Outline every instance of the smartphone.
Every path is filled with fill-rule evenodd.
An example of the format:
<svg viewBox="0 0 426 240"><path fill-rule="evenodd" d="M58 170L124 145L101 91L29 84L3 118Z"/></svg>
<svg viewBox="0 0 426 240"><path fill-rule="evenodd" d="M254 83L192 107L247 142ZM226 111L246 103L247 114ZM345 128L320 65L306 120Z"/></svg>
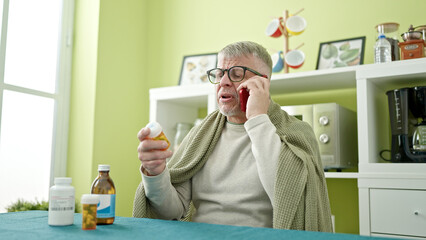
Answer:
<svg viewBox="0 0 426 240"><path fill-rule="evenodd" d="M240 89L239 93L240 101L240 105L241 111L246 112L247 103L249 95L249 93L246 88L241 88L243 89ZM268 78L267 75L262 75L262 77L267 78Z"/></svg>
<svg viewBox="0 0 426 240"><path fill-rule="evenodd" d="M241 88L239 92L240 104L241 111L246 112L247 103L249 95L249 93L246 88Z"/></svg>

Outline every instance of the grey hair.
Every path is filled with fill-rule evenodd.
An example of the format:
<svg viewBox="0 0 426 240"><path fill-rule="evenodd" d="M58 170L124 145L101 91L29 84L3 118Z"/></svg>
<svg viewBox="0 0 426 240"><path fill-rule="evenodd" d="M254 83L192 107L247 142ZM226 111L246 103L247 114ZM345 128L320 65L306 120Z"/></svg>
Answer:
<svg viewBox="0 0 426 240"><path fill-rule="evenodd" d="M267 65L271 73L272 71L272 60L270 55L264 47L257 43L249 41L243 41L239 42L236 42L228 45L223 48L218 54L228 58L244 56L248 56L252 55L252 56L256 57L266 64Z"/></svg>

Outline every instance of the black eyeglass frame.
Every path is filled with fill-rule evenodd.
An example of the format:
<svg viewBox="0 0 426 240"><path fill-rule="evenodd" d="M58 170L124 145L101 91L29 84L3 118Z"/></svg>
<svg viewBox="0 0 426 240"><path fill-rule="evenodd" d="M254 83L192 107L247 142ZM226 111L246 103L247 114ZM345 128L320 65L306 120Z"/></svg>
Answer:
<svg viewBox="0 0 426 240"><path fill-rule="evenodd" d="M221 70L224 75L224 72L227 72L228 77L231 82L242 82L240 81L244 80L245 76L247 70L259 76L267 78L267 75L263 74L260 73L255 70L252 69L244 66L233 66L227 69L216 68L208 70L207 73L208 78L211 83L214 84L218 84L220 83L220 79L218 82L213 82L210 78L210 73L215 70ZM235 81L231 79L230 74L229 74L231 69L235 68L238 67L244 69L243 75L241 79L242 80ZM223 78L223 75L222 76Z"/></svg>

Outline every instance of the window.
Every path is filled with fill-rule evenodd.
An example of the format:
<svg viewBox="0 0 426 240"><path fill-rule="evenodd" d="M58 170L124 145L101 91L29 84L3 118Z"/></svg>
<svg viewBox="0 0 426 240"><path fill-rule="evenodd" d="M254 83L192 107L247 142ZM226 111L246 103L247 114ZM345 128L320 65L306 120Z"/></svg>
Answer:
<svg viewBox="0 0 426 240"><path fill-rule="evenodd" d="M0 212L5 212L7 206L19 199L32 201L39 200L47 200L49 189L54 177L65 176L69 105L73 13L74 0L0 0L1 25L0 58L0 195Z"/></svg>

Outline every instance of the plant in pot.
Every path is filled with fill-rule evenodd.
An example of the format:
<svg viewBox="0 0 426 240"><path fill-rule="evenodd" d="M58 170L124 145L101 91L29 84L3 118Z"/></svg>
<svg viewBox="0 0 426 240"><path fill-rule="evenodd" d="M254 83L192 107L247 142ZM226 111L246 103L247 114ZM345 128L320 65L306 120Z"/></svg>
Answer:
<svg viewBox="0 0 426 240"><path fill-rule="evenodd" d="M18 199L17 201L6 207L7 212L15 212L24 211L39 210L48 211L49 205L48 201L40 201L36 199L34 200L36 201L27 201L23 199ZM81 212L79 204L76 200L75 202L75 212L77 213Z"/></svg>

